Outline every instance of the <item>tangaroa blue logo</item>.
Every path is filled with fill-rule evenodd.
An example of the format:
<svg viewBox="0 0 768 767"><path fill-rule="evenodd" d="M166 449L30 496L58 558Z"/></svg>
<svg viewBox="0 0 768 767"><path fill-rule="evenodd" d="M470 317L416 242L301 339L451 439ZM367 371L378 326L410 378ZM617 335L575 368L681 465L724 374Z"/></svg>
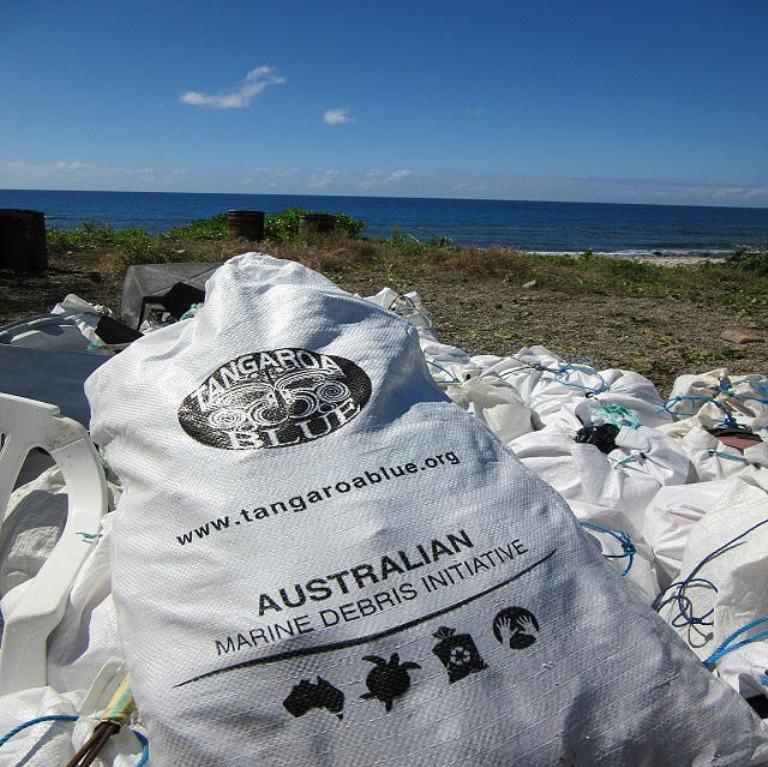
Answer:
<svg viewBox="0 0 768 767"><path fill-rule="evenodd" d="M178 415L180 425L189 436L205 445L228 450L250 450L291 446L313 441L332 433L356 417L371 397L371 382L366 373L354 363L344 358L299 348L285 348L246 354L229 361L210 374L180 405Z"/></svg>

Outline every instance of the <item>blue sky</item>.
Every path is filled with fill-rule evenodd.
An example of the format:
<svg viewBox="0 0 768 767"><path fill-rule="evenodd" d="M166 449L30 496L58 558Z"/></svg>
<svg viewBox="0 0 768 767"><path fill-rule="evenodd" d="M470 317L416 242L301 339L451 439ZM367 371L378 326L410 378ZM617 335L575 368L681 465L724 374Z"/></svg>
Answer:
<svg viewBox="0 0 768 767"><path fill-rule="evenodd" d="M768 2L764 0L510 0L495 2L295 2L133 0L131 4L109 0L3 0L0 4L0 188L94 189L460 197L768 206Z"/></svg>

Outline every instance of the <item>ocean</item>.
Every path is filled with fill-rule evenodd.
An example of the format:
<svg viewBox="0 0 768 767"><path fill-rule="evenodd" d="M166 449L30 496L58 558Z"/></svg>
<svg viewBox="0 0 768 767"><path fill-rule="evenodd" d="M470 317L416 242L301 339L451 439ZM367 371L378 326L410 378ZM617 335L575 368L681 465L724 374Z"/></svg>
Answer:
<svg viewBox="0 0 768 767"><path fill-rule="evenodd" d="M365 235L388 238L394 228L428 240L432 235L449 237L460 244L507 245L530 251L570 253L589 249L618 256L645 255L685 256L706 254L723 255L739 245L768 247L768 209L591 203L368 197L174 193L0 190L0 208L25 208L45 211L48 227L71 228L88 221L107 223L116 228L137 227L156 233L231 209L259 210L272 213L294 205L316 210L343 212L366 222Z"/></svg>

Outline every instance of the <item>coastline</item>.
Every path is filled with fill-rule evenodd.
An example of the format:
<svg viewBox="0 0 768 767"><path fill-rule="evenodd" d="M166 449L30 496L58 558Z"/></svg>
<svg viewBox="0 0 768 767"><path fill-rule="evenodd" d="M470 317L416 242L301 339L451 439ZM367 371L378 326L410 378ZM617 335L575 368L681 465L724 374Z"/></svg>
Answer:
<svg viewBox="0 0 768 767"><path fill-rule="evenodd" d="M107 232L49 237L49 271L19 274L0 269L0 324L47 311L71 292L91 302L118 309L123 276L128 265L169 262L217 262L252 249L308 265L349 291L370 297L386 285L400 293L417 290L432 317L439 340L477 354L510 355L524 346L544 345L565 359L584 356L599 360L602 366L634 370L650 378L662 392L668 392L676 375L725 367L738 374L768 369L768 274L717 258L698 256L611 257L600 254L536 255L507 248L459 248L400 239L388 241L336 238L310 242L288 240L257 243L212 236L205 227L196 240ZM742 345L721 338L729 328L747 328L763 340Z"/></svg>

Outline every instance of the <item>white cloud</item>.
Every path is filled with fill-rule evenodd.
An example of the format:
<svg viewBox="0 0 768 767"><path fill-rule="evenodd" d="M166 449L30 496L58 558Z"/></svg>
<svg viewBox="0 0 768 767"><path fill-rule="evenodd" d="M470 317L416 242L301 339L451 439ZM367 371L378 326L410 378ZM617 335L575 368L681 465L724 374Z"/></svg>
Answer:
<svg viewBox="0 0 768 767"><path fill-rule="evenodd" d="M483 107L474 107L472 108L465 108L463 111L464 116L473 117L480 117L486 113L486 109Z"/></svg>
<svg viewBox="0 0 768 767"><path fill-rule="evenodd" d="M338 125L357 121L356 119L349 114L349 108L332 108L325 111L323 115L323 121L328 125Z"/></svg>
<svg viewBox="0 0 768 767"><path fill-rule="evenodd" d="M187 91L181 95L180 101L185 104L216 109L234 109L248 107L255 97L262 92L269 86L285 83L285 78L278 75L272 67L262 66L248 72L243 82L239 87L217 95L206 95L197 91Z"/></svg>
<svg viewBox="0 0 768 767"><path fill-rule="evenodd" d="M365 179L359 183L359 187L369 189L374 188L378 186L397 182L405 179L412 175L411 169L399 169L392 171L386 171L378 169L371 169L365 175Z"/></svg>
<svg viewBox="0 0 768 767"><path fill-rule="evenodd" d="M30 163L23 160L0 162L3 185L20 188L33 188L114 190L133 189L137 187L162 188L172 186L182 181L187 171L183 168L159 170L148 167L134 167L103 166L91 162L73 161L61 161L50 163Z"/></svg>
<svg viewBox="0 0 768 767"><path fill-rule="evenodd" d="M411 175L412 172L408 169L401 169L393 171L388 177L385 178L386 183L399 181Z"/></svg>
<svg viewBox="0 0 768 767"><path fill-rule="evenodd" d="M252 185L266 182L268 186L273 187L277 186L281 182L289 181L295 177L300 170L296 167L255 167L249 169L242 181L242 185Z"/></svg>
<svg viewBox="0 0 768 767"><path fill-rule="evenodd" d="M339 175L339 170L326 170L321 173L317 174L310 177L307 183L310 188L323 188L333 183Z"/></svg>

